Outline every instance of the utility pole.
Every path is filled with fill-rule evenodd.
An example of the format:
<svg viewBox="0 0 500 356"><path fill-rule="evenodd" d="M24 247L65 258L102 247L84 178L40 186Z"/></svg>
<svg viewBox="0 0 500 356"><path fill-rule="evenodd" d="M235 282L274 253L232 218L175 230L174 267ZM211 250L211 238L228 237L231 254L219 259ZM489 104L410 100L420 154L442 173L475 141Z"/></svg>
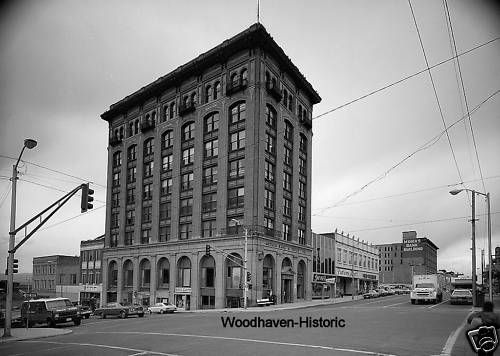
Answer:
<svg viewBox="0 0 500 356"><path fill-rule="evenodd" d="M471 219L472 227L472 286L473 302L473 306L476 306L476 256L475 235L475 220L476 222L475 215L475 192L473 192L472 195L472 221Z"/></svg>

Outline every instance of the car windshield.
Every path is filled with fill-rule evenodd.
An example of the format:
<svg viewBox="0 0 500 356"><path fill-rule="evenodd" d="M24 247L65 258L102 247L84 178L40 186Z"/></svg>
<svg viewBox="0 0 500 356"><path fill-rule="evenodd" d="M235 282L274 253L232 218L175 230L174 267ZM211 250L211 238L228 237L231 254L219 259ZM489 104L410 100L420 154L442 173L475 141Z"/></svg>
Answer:
<svg viewBox="0 0 500 356"><path fill-rule="evenodd" d="M112 303L108 304L108 307L121 307L123 306L119 303Z"/></svg>
<svg viewBox="0 0 500 356"><path fill-rule="evenodd" d="M470 291L466 290L456 290L451 294L454 296L470 296L473 294Z"/></svg>
<svg viewBox="0 0 500 356"><path fill-rule="evenodd" d="M47 301L46 304L48 309L55 309L68 307L72 307L74 305L68 300L55 300L53 301Z"/></svg>
<svg viewBox="0 0 500 356"><path fill-rule="evenodd" d="M417 283L416 286L416 288L434 288L434 285L431 283Z"/></svg>

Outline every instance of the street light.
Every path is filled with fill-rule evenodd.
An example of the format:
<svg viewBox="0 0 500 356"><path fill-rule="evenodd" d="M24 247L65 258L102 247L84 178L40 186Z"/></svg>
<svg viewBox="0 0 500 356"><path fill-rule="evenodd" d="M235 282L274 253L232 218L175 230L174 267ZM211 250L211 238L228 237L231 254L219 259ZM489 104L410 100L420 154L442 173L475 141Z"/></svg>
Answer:
<svg viewBox="0 0 500 356"><path fill-rule="evenodd" d="M3 337L11 337L12 304L13 292L13 270L14 254L13 250L15 245L15 232L16 204L17 173L18 165L25 148L32 149L37 145L37 141L30 139L24 139L24 145L16 162L13 166L12 178L11 179L12 184L11 205L11 212L9 236L9 252L7 264L7 272L8 276L7 281L7 287L6 306L4 332Z"/></svg>
<svg viewBox="0 0 500 356"><path fill-rule="evenodd" d="M488 258L489 268L488 272L489 288L489 300L493 302L492 295L492 261L491 238L491 224L490 201L490 193L483 193L475 191L470 189L465 188L463 189L457 189L450 191L450 195L456 195L463 191L468 191L472 193L472 217L471 221L472 225L472 244L473 258L472 262L473 286L473 303L475 306L475 289L476 291L475 278L476 275L475 270L475 219L475 194L481 195L486 197L487 205L488 227Z"/></svg>
<svg viewBox="0 0 500 356"><path fill-rule="evenodd" d="M244 301L244 309L247 309L247 294L248 290L247 271L247 256L248 232L247 228L243 225L244 233L245 233L244 238L245 236L244 245L244 274L243 272L244 278L244 291L243 295ZM230 220L236 222L237 226L242 226L239 220L235 219Z"/></svg>

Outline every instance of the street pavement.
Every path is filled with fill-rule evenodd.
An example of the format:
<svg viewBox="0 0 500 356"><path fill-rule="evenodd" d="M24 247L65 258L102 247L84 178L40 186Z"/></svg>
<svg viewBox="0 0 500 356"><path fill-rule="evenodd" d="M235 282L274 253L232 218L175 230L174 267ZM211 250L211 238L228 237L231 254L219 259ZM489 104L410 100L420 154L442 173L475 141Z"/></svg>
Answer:
<svg viewBox="0 0 500 356"><path fill-rule="evenodd" d="M118 319L84 319L80 327L68 326L62 328L71 329L73 333L62 336L4 344L0 344L0 355L99 355L283 355L287 356L308 354L321 355L457 355L472 354L461 331L465 319L472 309L470 305L451 305L447 302L436 304L411 305L408 295L383 297L375 299L349 301L334 304L324 303L307 307L307 302L299 309L287 309L295 305L257 308L257 309L168 314L164 315L155 314L140 318ZM224 327L221 317L225 321L235 321L234 327ZM259 327L250 327L254 323Z"/></svg>

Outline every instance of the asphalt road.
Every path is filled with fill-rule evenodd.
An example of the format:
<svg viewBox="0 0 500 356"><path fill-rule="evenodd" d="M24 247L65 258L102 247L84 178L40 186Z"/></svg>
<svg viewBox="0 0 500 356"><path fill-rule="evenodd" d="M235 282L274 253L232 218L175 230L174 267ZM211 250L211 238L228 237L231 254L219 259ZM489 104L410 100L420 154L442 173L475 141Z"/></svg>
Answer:
<svg viewBox="0 0 500 356"><path fill-rule="evenodd" d="M381 298L305 308L301 309L266 311L265 307L252 311L226 312L184 313L147 316L143 318L115 319L85 319L80 327L66 326L73 329L73 334L62 336L0 345L0 355L37 355L184 355L302 355L306 354L323 355L433 355L450 354L454 342L453 335L464 336L457 332L471 309L470 305L451 305L446 302L441 304L411 305L408 296L392 296ZM237 323L261 322L261 327L224 327L221 318L229 318ZM322 327L306 324L309 320L323 323ZM281 321L282 325L268 325Z"/></svg>

